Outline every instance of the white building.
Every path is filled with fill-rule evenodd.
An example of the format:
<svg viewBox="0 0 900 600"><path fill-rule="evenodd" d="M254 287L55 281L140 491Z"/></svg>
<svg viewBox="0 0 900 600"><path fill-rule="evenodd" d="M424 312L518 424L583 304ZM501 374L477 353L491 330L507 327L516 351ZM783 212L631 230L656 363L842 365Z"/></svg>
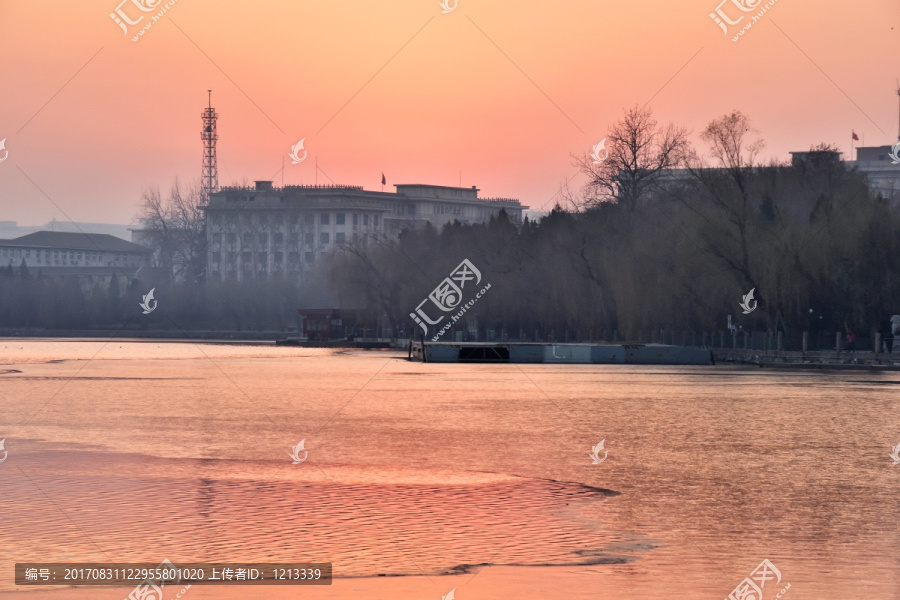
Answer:
<svg viewBox="0 0 900 600"><path fill-rule="evenodd" d="M298 275L323 252L337 248L343 244L381 237L396 237L404 228L417 228L429 223L438 228L455 220L465 224L484 222L504 209L513 222L521 222L524 207L517 200L478 198L478 189L422 185L397 185L395 193L368 191L356 186L288 186L276 189L270 181L258 181L253 188L229 187L212 194L204 209L207 219L207 275L211 280L224 279L251 280L277 275Z"/></svg>
<svg viewBox="0 0 900 600"><path fill-rule="evenodd" d="M855 167L858 171L867 175L871 188L875 191L882 194L885 198L896 198L900 193L900 162L895 162L891 155L896 147L888 146L881 146L877 147L863 147L857 148L857 160L846 162L848 167ZM896 152L900 155L900 149Z"/></svg>
<svg viewBox="0 0 900 600"><path fill-rule="evenodd" d="M30 273L53 277L77 276L83 289L89 289L96 283L107 285L113 277L118 277L121 285L134 278L139 269L148 265L153 250L107 234L94 234L46 231L40 231L9 240L0 240L0 264L5 268L11 266L17 269L24 263Z"/></svg>

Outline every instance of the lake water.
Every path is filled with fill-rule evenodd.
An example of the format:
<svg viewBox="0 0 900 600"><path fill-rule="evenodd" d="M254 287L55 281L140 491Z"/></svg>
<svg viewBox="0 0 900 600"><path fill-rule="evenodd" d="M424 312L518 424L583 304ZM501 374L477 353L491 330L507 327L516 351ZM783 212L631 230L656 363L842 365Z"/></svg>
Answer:
<svg viewBox="0 0 900 600"><path fill-rule="evenodd" d="M900 373L790 371L724 367L420 364L405 361L405 353L183 343L25 340L0 340L0 439L6 438L7 461L0 463L0 592L8 597L122 599L131 588L15 588L14 562L333 562L336 579L328 588L191 586L185 598L441 598L455 588L455 598L566 599L724 599L766 558L780 571L781 580L766 583L762 599L792 599L900 599L900 471L888 454L900 441ZM304 439L308 458L292 465L291 448ZM606 460L592 465L591 447L605 439Z"/></svg>

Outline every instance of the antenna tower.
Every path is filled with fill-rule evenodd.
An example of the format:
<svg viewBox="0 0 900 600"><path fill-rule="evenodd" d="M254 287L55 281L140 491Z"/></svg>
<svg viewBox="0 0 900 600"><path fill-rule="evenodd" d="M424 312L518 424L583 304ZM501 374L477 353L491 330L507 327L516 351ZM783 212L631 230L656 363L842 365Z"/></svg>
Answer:
<svg viewBox="0 0 900 600"><path fill-rule="evenodd" d="M202 192L204 201L208 202L211 193L219 191L216 147L217 139L217 121L218 115L211 105L211 90L209 90L209 107L202 112L203 129L201 135L204 145L202 180Z"/></svg>
<svg viewBox="0 0 900 600"><path fill-rule="evenodd" d="M900 80L897 80L897 87L898 101L900 101ZM900 116L898 116L898 142L900 142Z"/></svg>

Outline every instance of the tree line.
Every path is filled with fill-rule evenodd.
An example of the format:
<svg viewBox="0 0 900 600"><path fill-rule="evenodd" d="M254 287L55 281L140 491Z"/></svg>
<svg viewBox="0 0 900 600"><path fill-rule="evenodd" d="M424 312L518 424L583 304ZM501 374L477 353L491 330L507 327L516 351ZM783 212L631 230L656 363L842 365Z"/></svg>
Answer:
<svg viewBox="0 0 900 600"><path fill-rule="evenodd" d="M267 330L286 331L297 326L296 308L318 297L319 308L344 308L358 323L394 337L418 337L422 331L410 315L464 258L472 262L491 287L442 338L449 340L461 332L469 339L506 336L513 339L683 341L682 332L725 331L728 321L746 331L781 331L794 348L804 330L821 340L850 329L865 337L892 313L900 312L900 209L896 200L873 192L864 175L847 168L836 149L823 144L789 162L759 163L763 145L746 116L736 111L713 120L700 134L701 148L693 147L684 128L657 123L649 109L632 108L610 128L604 146L572 159L588 179L583 188L563 191L563 200L544 218L514 223L502 212L485 223L406 230L398 236L345 244L322 258L301 278L245 282L211 282L204 279L205 239L198 192L176 186L165 200L158 192L146 194L140 220L161 266L183 274L157 289L161 309L134 322L151 329ZM0 326L55 329L130 326L145 288L140 281L82 292L76 281L51 279L10 266L0 270ZM752 288L757 305L753 312L744 315L739 303ZM444 321L429 328L429 337L445 325Z"/></svg>
<svg viewBox="0 0 900 600"><path fill-rule="evenodd" d="M347 301L365 302L389 315L394 326L408 331L417 327L408 315L464 257L473 262L493 288L469 311L483 340L489 329L515 337L563 340L683 340L683 332L726 331L729 315L734 327L749 331L781 331L796 349L803 330L817 339L834 339L833 332L851 330L866 336L900 306L900 216L896 201L871 192L865 176L846 167L836 149L822 144L788 163L759 164L758 156L763 147L746 116L737 111L713 120L700 135L704 150L693 149L683 128L658 124L649 110L633 108L609 130L605 149L574 158L589 180L582 189L565 193L565 207L557 205L547 217L515 225L503 214L482 225L451 224L442 230L405 231L400 237L333 255L326 277ZM756 309L746 316L738 304L753 289Z"/></svg>

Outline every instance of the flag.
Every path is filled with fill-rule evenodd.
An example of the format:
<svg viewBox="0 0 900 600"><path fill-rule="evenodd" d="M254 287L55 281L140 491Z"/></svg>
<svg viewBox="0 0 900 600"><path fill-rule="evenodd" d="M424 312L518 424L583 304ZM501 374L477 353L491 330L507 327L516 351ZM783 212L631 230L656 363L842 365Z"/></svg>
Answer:
<svg viewBox="0 0 900 600"><path fill-rule="evenodd" d="M860 139L854 130L852 133L852 139L855 141L859 141Z"/></svg>
<svg viewBox="0 0 900 600"><path fill-rule="evenodd" d="M385 185L386 183L386 179L384 173L382 173L382 185Z"/></svg>

